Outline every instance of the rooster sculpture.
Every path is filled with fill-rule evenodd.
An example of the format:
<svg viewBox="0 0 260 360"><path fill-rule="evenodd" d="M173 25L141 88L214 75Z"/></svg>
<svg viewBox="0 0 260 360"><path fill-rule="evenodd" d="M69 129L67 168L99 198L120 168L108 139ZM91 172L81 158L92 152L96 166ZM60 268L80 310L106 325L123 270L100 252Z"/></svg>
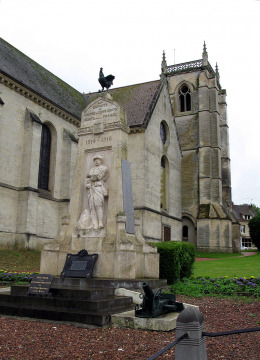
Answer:
<svg viewBox="0 0 260 360"><path fill-rule="evenodd" d="M104 91L104 88L109 89L112 84L113 86L113 81L115 78L115 76L111 75L111 74L105 77L103 73L103 69L101 66L99 74L99 78L98 80L100 84L102 87L102 91Z"/></svg>

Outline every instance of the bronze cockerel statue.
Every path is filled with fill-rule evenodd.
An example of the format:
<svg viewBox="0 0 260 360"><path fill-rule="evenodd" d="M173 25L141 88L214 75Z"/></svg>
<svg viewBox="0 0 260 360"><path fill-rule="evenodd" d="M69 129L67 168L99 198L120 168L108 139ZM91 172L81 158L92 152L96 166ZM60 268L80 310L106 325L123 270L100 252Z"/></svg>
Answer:
<svg viewBox="0 0 260 360"><path fill-rule="evenodd" d="M103 73L103 69L101 66L99 74L99 78L98 80L100 84L102 87L102 91L104 91L104 88L109 89L112 84L113 86L113 81L115 78L115 76L111 75L111 74L105 77Z"/></svg>

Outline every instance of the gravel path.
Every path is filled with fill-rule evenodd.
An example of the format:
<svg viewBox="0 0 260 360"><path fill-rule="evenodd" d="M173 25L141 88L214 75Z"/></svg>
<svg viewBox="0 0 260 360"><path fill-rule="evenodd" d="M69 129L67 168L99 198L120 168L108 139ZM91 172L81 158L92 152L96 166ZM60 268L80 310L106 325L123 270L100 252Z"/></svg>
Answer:
<svg viewBox="0 0 260 360"><path fill-rule="evenodd" d="M62 359L66 360L87 359L99 360L122 359L140 360L146 359L171 342L175 340L175 331L167 332L157 332L138 330L123 329L112 327L106 329L77 327L78 326L45 321L33 321L1 316L0 321L0 360ZM178 296L176 300L198 305L205 318L206 326L206 331L213 332L255 327L260 327L260 302L248 303L229 300L212 298L190 299L186 297ZM208 360L243 360L247 359L254 360L260 360L260 333L253 333L228 336L216 338L207 338L207 348ZM157 359L174 359L174 348Z"/></svg>

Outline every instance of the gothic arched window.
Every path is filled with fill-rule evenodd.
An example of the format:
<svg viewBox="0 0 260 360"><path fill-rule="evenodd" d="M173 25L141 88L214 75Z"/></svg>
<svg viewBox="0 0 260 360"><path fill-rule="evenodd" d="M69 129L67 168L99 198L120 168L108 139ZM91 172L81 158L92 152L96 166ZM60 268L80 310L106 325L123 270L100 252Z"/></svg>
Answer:
<svg viewBox="0 0 260 360"><path fill-rule="evenodd" d="M164 155L161 159L161 204L160 206L162 210L167 210L168 208L168 200L169 182L169 166L167 158Z"/></svg>
<svg viewBox="0 0 260 360"><path fill-rule="evenodd" d="M163 144L164 145L165 145L167 138L165 125L162 121L160 124L160 134L161 140Z"/></svg>
<svg viewBox="0 0 260 360"><path fill-rule="evenodd" d="M188 227L189 226L185 225L183 227L183 240L188 240Z"/></svg>
<svg viewBox="0 0 260 360"><path fill-rule="evenodd" d="M185 84L183 85L182 85L179 91L179 95L180 111L181 112L191 111L191 95L189 87Z"/></svg>
<svg viewBox="0 0 260 360"><path fill-rule="evenodd" d="M49 190L49 181L50 165L51 143L51 132L49 128L44 124L42 126L41 142L40 155L39 167L38 180L38 188L45 190Z"/></svg>

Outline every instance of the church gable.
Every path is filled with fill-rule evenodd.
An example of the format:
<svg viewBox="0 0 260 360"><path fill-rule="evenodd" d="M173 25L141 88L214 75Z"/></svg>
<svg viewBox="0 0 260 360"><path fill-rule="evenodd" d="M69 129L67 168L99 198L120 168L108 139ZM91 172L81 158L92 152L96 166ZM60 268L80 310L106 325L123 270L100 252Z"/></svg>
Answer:
<svg viewBox="0 0 260 360"><path fill-rule="evenodd" d="M161 88L161 84L160 80L157 80L146 83L137 84L119 88L114 89L110 89L109 92L112 96L114 101L118 102L122 106L126 109L127 115L127 120L128 126L132 127L139 126L146 126L150 118L155 104L160 93ZM98 97L101 93L92 93L90 94L85 94L85 99L87 106L92 101Z"/></svg>

